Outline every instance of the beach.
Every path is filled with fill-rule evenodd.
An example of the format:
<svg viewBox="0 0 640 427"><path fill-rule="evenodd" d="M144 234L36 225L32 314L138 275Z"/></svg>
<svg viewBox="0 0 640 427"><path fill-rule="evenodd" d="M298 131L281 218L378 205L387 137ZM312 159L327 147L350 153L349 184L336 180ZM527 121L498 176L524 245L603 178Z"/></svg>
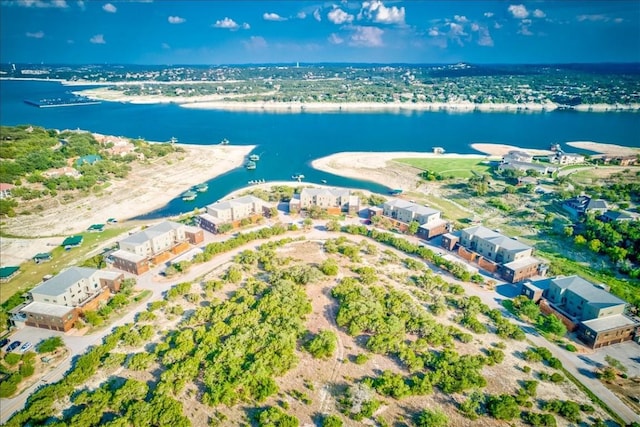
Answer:
<svg viewBox="0 0 640 427"><path fill-rule="evenodd" d="M553 154L552 150L548 150L532 149L522 148L515 146L503 144L487 143L474 143L470 145L474 150L493 156L499 156L501 157L505 155L510 151L522 151L527 153L533 156L541 156Z"/></svg>
<svg viewBox="0 0 640 427"><path fill-rule="evenodd" d="M566 142L565 144L572 147L590 151L611 156L629 156L640 155L640 148L636 148L623 146L612 144L601 143L590 141L575 141L571 142Z"/></svg>
<svg viewBox="0 0 640 427"><path fill-rule="evenodd" d="M250 145L234 146L174 144L184 149L184 152L176 152L162 158L155 159L149 164L135 165L126 179L112 180L110 185L99 194L95 193L66 202L57 201L36 214L26 215L3 219L3 232L15 236L23 236L31 238L25 246L25 240L1 238L0 251L3 255L2 265L29 258L39 252L47 252L51 249L46 249L53 235L53 241L62 241L63 237L86 230L90 225L100 223L104 224L108 218L115 218L120 222L148 213L163 206L196 184L205 182L242 165L246 157L255 147ZM39 203L45 205L45 201L33 201L33 211ZM41 240L34 238L47 236Z"/></svg>

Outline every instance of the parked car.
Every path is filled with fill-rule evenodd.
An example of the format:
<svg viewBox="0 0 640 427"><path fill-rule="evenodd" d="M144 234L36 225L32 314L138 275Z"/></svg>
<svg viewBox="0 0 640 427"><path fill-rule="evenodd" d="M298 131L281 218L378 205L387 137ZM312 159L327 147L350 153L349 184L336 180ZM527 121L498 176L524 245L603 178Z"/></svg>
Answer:
<svg viewBox="0 0 640 427"><path fill-rule="evenodd" d="M5 339L0 340L0 348L1 348L8 344L10 340L7 338L3 338Z"/></svg>
<svg viewBox="0 0 640 427"><path fill-rule="evenodd" d="M8 352L10 352L17 348L21 345L21 342L19 341L14 341L13 343L9 344L9 345L6 350Z"/></svg>
<svg viewBox="0 0 640 427"><path fill-rule="evenodd" d="M31 348L32 346L33 345L29 342L25 342L20 348L21 353L22 352L25 352Z"/></svg>

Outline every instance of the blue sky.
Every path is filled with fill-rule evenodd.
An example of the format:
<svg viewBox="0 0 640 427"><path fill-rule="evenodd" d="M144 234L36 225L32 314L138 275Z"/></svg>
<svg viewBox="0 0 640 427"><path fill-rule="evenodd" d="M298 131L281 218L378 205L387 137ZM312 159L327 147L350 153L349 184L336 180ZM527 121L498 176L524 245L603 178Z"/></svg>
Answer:
<svg viewBox="0 0 640 427"><path fill-rule="evenodd" d="M103 2L90 0L3 0L0 4L0 58L1 62L173 64L222 64L319 62L492 63L608 62L640 62L640 1L457 1L337 1L333 2L291 1L182 1L152 0Z"/></svg>

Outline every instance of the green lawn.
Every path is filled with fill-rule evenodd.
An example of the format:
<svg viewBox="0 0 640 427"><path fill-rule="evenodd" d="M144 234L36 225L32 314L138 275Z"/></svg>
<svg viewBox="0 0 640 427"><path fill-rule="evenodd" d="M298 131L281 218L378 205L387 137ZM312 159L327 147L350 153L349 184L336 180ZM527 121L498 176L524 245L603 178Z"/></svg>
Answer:
<svg viewBox="0 0 640 427"><path fill-rule="evenodd" d="M124 227L112 228L108 227L102 233L92 233L88 232L78 233L84 237L83 243L78 247L67 251L61 246L50 249L53 257L52 261L37 264L31 260L23 262L20 266L20 273L11 280L2 284L2 292L0 292L0 303L3 303L16 293L26 291L41 282L44 275L51 274L56 274L64 268L74 265L78 265L88 258L87 254L98 247L102 243L119 235L129 229Z"/></svg>
<svg viewBox="0 0 640 427"><path fill-rule="evenodd" d="M452 176L455 178L469 178L473 176L473 171L480 174L489 172L490 167L486 160L482 158L401 158L392 160L424 170L429 170L447 177Z"/></svg>

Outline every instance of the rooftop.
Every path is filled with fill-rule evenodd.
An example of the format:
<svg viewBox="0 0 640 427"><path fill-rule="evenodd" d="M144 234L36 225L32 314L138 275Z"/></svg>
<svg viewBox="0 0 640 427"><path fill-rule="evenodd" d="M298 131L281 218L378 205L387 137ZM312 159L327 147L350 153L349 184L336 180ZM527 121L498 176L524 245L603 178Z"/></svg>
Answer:
<svg viewBox="0 0 640 427"><path fill-rule="evenodd" d="M531 246L525 244L517 240L508 237L503 235L498 235L500 236L492 237L485 239L496 245L509 251L523 251L531 249Z"/></svg>
<svg viewBox="0 0 640 427"><path fill-rule="evenodd" d="M508 268L514 271L528 266L541 264L540 260L534 257L528 256L530 257L525 257L511 262L503 265Z"/></svg>
<svg viewBox="0 0 640 427"><path fill-rule="evenodd" d="M603 317L585 321L581 324L596 332L601 332L626 326L637 325L638 323L632 319L622 314L618 314L616 315Z"/></svg>
<svg viewBox="0 0 640 427"><path fill-rule="evenodd" d="M98 270L92 268L80 267L71 267L32 289L31 292L34 293L53 296L57 296L63 293L71 286L81 280L91 278Z"/></svg>
<svg viewBox="0 0 640 427"><path fill-rule="evenodd" d="M62 246L76 246L82 243L83 239L83 236L80 235L68 237L62 242Z"/></svg>
<svg viewBox="0 0 640 427"><path fill-rule="evenodd" d="M610 293L578 276L574 275L573 276L563 277L556 277L550 281L561 288L571 292L579 296L585 300L591 305L602 307L614 306L622 304L626 304L626 302Z"/></svg>
<svg viewBox="0 0 640 427"><path fill-rule="evenodd" d="M221 202L218 202L207 206L207 209L218 210L226 210L231 209L236 206L243 205L252 204L256 203L259 204L263 204L267 203L263 200L254 196L248 195L245 196Z"/></svg>
<svg viewBox="0 0 640 427"><path fill-rule="evenodd" d="M126 243L136 245L142 244L166 233L184 226L182 224L170 221L165 221L163 222L147 228L137 233L131 235L121 240L120 243Z"/></svg>
<svg viewBox="0 0 640 427"><path fill-rule="evenodd" d="M3 266L5 267L0 267L0 279L4 279L10 277L14 274L19 270L19 266Z"/></svg>
<svg viewBox="0 0 640 427"><path fill-rule="evenodd" d="M473 226L462 230L464 232L477 237L486 239L488 238L499 237L503 235L495 231L489 229L481 225Z"/></svg>
<svg viewBox="0 0 640 427"><path fill-rule="evenodd" d="M21 309L20 312L61 317L76 309L74 307L64 306L65 305L52 304L40 302L32 302L26 306Z"/></svg>
<svg viewBox="0 0 640 427"><path fill-rule="evenodd" d="M113 257L117 258L136 263L142 261L146 259L146 257L121 249L115 251L110 255Z"/></svg>
<svg viewBox="0 0 640 427"><path fill-rule="evenodd" d="M384 205L400 209L403 209L411 211L419 215L431 215L441 213L438 210L425 206L412 202L401 199L392 199L384 203Z"/></svg>
<svg viewBox="0 0 640 427"><path fill-rule="evenodd" d="M303 188L300 194L302 198L302 196L313 197L325 195L329 195L333 197L346 197L350 196L350 190L346 189L330 188Z"/></svg>

